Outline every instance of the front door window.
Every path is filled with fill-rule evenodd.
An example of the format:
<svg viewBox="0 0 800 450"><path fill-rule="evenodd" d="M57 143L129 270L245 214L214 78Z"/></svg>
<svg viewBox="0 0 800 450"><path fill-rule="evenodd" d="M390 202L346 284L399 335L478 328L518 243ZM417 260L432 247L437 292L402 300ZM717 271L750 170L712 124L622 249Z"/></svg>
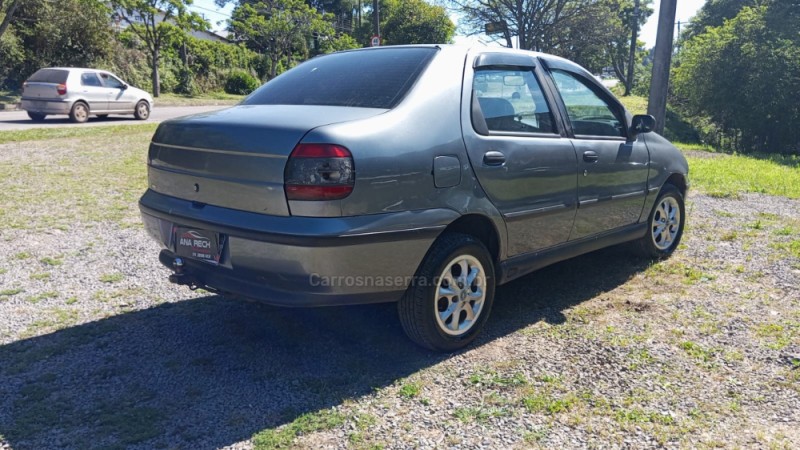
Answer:
<svg viewBox="0 0 800 450"><path fill-rule="evenodd" d="M568 72L553 69L552 75L558 90L562 98L572 125L573 131L576 136L626 137L626 131L621 118L615 108L611 106L609 102L600 96L579 78Z"/></svg>

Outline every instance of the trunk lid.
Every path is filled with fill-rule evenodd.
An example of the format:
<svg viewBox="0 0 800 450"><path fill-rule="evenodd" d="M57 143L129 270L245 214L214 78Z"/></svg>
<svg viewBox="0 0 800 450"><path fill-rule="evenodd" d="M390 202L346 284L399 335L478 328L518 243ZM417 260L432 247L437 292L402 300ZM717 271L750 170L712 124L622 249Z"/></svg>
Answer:
<svg viewBox="0 0 800 450"><path fill-rule="evenodd" d="M57 84L40 82L28 82L23 89L22 98L25 99L55 99L59 98L57 91Z"/></svg>
<svg viewBox="0 0 800 450"><path fill-rule="evenodd" d="M288 216L289 212L284 189L284 171L288 157L307 132L317 127L334 123L368 118L386 111L385 109L299 105L240 105L230 108L167 121L160 125L151 142L148 158L149 187L156 192L205 204L272 215Z"/></svg>

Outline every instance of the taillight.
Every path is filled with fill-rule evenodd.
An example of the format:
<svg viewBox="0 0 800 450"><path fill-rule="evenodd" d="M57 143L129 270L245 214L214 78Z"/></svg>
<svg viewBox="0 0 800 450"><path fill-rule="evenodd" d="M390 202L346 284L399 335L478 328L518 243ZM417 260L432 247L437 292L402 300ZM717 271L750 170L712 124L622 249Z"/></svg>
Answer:
<svg viewBox="0 0 800 450"><path fill-rule="evenodd" d="M57 91L58 95L65 95L67 92L67 86L64 84L61 84L57 85Z"/></svg>
<svg viewBox="0 0 800 450"><path fill-rule="evenodd" d="M24 89L28 87L28 83L29 82L25 81L22 86L23 86L23 90Z"/></svg>
<svg viewBox="0 0 800 450"><path fill-rule="evenodd" d="M352 192L355 176L352 156L349 150L342 146L329 144L298 144L289 157L285 171L285 185L287 200L305 200L309 201L334 200L345 198Z"/></svg>

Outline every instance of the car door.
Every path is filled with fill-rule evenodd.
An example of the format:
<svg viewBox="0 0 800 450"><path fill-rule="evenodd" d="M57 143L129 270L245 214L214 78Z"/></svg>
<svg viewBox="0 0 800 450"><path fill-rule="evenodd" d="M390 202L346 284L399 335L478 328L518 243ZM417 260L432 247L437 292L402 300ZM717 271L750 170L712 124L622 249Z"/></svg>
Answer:
<svg viewBox="0 0 800 450"><path fill-rule="evenodd" d="M87 102L92 113L102 113L108 109L108 95L109 89L104 87L97 73L92 71L93 72L82 72L80 80L81 84L81 92L82 96Z"/></svg>
<svg viewBox="0 0 800 450"><path fill-rule="evenodd" d="M554 246L567 241L572 227L576 208L577 171L577 158L570 140L562 136L562 128L552 110L552 99L546 95L541 82L542 70L533 56L496 53L481 53L475 58L472 66L467 65L464 79L462 125L465 144L476 175L484 191L503 216L507 228L509 257Z"/></svg>
<svg viewBox="0 0 800 450"><path fill-rule="evenodd" d="M128 90L126 84L114 76L108 73L100 72L99 75L105 87L109 89L108 94L109 110L124 112L133 112L136 99L135 95Z"/></svg>
<svg viewBox="0 0 800 450"><path fill-rule="evenodd" d="M554 68L549 69L555 88L562 100L562 113L569 128L578 159L578 207L570 240L580 239L636 223L641 215L647 190L647 180L649 164L649 153L643 141L628 139L627 116L623 107L604 89L584 74L567 68Z"/></svg>

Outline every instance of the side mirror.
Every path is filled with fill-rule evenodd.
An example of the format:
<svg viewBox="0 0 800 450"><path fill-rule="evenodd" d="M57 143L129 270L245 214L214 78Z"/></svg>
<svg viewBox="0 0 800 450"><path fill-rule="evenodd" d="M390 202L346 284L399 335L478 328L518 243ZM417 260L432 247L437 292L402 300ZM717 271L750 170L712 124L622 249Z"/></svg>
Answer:
<svg viewBox="0 0 800 450"><path fill-rule="evenodd" d="M642 133L647 133L651 132L655 128L656 124L655 118L651 115L636 115L632 117L631 127L631 131L632 137Z"/></svg>
<svg viewBox="0 0 800 450"><path fill-rule="evenodd" d="M129 86L127 84L123 83L120 88L123 90L129 89L128 88Z"/></svg>

